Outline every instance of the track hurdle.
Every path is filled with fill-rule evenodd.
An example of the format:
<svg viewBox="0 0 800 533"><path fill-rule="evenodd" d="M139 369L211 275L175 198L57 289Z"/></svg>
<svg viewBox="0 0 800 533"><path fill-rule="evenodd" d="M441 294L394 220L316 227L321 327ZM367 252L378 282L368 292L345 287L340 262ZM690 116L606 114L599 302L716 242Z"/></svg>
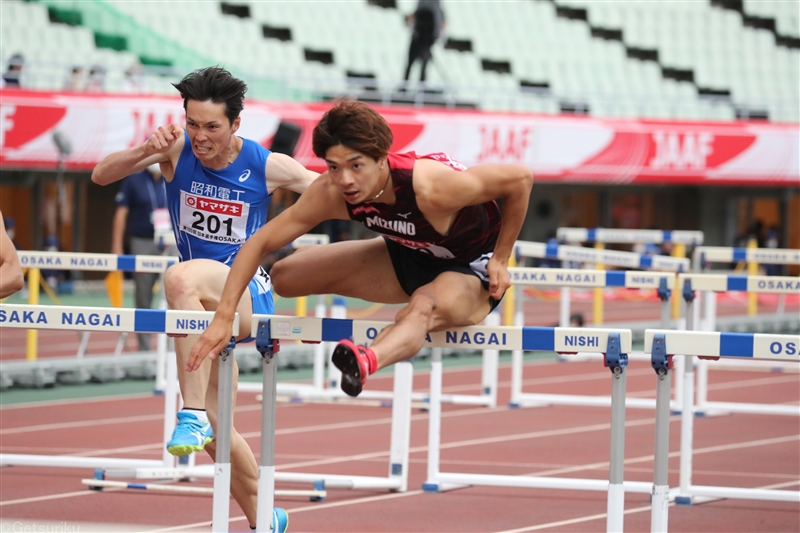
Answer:
<svg viewBox="0 0 800 533"><path fill-rule="evenodd" d="M199 326L209 323L214 314L209 312L106 308L95 307L26 305L22 304L0 304L0 328L61 330L96 331L134 333L196 334ZM149 460L114 458L11 454L0 454L0 466L13 465L83 468L122 469L127 470L145 468L176 471L174 458L163 448L161 461ZM177 374L174 379L168 380L165 392L165 406L164 435L169 439L174 421L177 393Z"/></svg>
<svg viewBox="0 0 800 533"><path fill-rule="evenodd" d="M576 243L583 242L629 244L653 244L670 243L696 246L703 245L704 236L703 231L666 230L626 229L561 227L557 229L557 237L558 241Z"/></svg>
<svg viewBox="0 0 800 533"><path fill-rule="evenodd" d="M723 247L698 247L694 250L692 261L694 273L707 272L713 263L733 264L743 261L753 264L767 264L800 265L800 250L796 249L733 248ZM696 307L696 323L701 324L701 330L710 331L716 330L716 294L712 292L703 292L702 317L700 307ZM782 315L783 311L779 303L778 315Z"/></svg>
<svg viewBox="0 0 800 533"><path fill-rule="evenodd" d="M679 279L679 287L683 287L683 296L686 301L687 324L695 325L694 302L694 291L698 290L712 293L730 291L779 294L800 294L800 278L777 276L753 276L722 274L680 274ZM800 410L795 406L786 406L728 402L711 402L707 401L708 389L708 374L709 362L701 359L697 365L697 398L694 410L698 415L717 410L731 412L796 416L800 416ZM684 383L688 382L686 375L693 371L687 366L684 370ZM684 407L691 408L694 403L684 404ZM764 361L773 359L757 358ZM686 327L691 331L695 327Z"/></svg>
<svg viewBox="0 0 800 533"><path fill-rule="evenodd" d="M691 358L702 357L715 359L728 358L751 362L761 360L800 363L800 335L781 335L655 330L649 328L645 333L645 343L644 352L651 354L653 366L658 375L655 462L651 523L651 531L666 532L669 491L667 484L667 474L669 438L669 409L668 394L662 392L669 387L669 373L672 356L681 355L687 359L686 368L692 368ZM692 446L694 417L690 408L686 407L681 412L680 483L675 503L691 505L694 497L727 498L795 502L800 503L800 491L757 489L692 485ZM687 381L684 390L684 406L691 406L692 392L691 383Z"/></svg>
<svg viewBox="0 0 800 533"><path fill-rule="evenodd" d="M441 472L439 463L441 404L439 397L441 386L441 353L436 349L431 375L431 397L429 431L428 475L422 489L428 492L442 492L475 485L603 491L608 491L608 531L623 531L624 491L650 493L653 484L648 483L623 481L626 369L628 360L627 355L631 349L631 330L624 330L585 328L497 327L474 326L445 332L446 346L462 346L462 341L465 337L456 332L463 330L471 333L465 338L476 338L480 334L484 339L493 336L502 342L501 349L512 350L556 351L572 350L577 343L587 344L592 352L605 354L604 366L608 366L612 374L610 480L498 475Z"/></svg>
<svg viewBox="0 0 800 533"><path fill-rule="evenodd" d="M568 269L520 268L508 268L511 282L518 289L525 286L610 287L624 287L630 289L657 289L661 300L662 326L669 327L669 302L670 292L674 288L675 276L670 273ZM512 354L511 407L527 407L557 404L561 405L612 406L613 397L601 396L522 393L523 369L523 349L515 349ZM626 407L645 408L655 408L655 400L643 398L627 398ZM560 352L596 352L597 345L576 344L570 345L568 342ZM524 327L524 316L521 297L516 300L515 326ZM574 337L579 340L585 337Z"/></svg>
<svg viewBox="0 0 800 533"><path fill-rule="evenodd" d="M522 257L555 259L567 262L591 263L595 264L621 267L629 269L641 269L677 272L688 272L690 268L690 261L685 258L657 255L652 256L629 252L600 249L595 249L558 244L550 244L522 241L516 241L515 246L515 253ZM562 287L559 314L559 327L568 327L570 323L570 287ZM515 299L522 299L524 293L520 290L516 290Z"/></svg>
<svg viewBox="0 0 800 533"><path fill-rule="evenodd" d="M106 272L120 271L127 272L163 274L166 269L177 261L177 257L149 255L123 255L92 253L36 251L18 251L20 263L24 268L59 270L99 271ZM156 374L156 390L163 391L164 367L163 353L159 352ZM82 339L77 358L84 356L90 332L83 332ZM36 352L32 353L30 344L27 356L29 360L36 360ZM115 355L121 352L122 347L119 343ZM166 308L162 290L162 308Z"/></svg>
<svg viewBox="0 0 800 533"><path fill-rule="evenodd" d="M328 474L275 472L274 479L278 482L313 484L316 490L337 489L370 490L383 489L400 492L407 490L411 413L411 394L413 382L413 368L411 362L402 362L395 365L388 476L363 476L343 474ZM323 342L337 342L348 337L358 343L368 343L390 322L362 321L308 317L295 317L279 315L253 315L252 335L257 341L257 348L261 350L257 334L266 334L258 328L261 321L272 320L272 338L288 341ZM213 478L216 472L211 464L178 469L150 468L138 468L131 472L125 472L125 477L134 477L138 479L150 479L182 477ZM261 401L268 401L270 397L269 389L262 383L259 390L263 392ZM274 364L264 368L265 376L273 370Z"/></svg>

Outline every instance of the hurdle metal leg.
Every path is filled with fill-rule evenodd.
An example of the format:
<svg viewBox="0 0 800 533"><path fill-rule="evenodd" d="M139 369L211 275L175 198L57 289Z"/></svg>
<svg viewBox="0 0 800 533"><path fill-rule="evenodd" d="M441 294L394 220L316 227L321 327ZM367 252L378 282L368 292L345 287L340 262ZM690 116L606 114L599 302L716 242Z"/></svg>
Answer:
<svg viewBox="0 0 800 533"><path fill-rule="evenodd" d="M609 481L607 507L607 532L622 532L624 516L624 454L625 410L626 378L627 354L620 354L620 342L619 335L614 336L610 335L609 338L606 357L606 364L612 372L610 462L609 469Z"/></svg>
<svg viewBox="0 0 800 533"><path fill-rule="evenodd" d="M657 386L654 467L654 477L653 490L651 498L651 533L667 533L668 529L669 486L668 477L670 405L671 385L671 377L670 368L672 364L671 357L667 355L663 334L659 339L654 339L651 361L653 367L657 375Z"/></svg>
<svg viewBox="0 0 800 533"><path fill-rule="evenodd" d="M498 367L499 365L499 350L491 349L483 350L482 363L482 375L481 398L486 406L492 408L497 406ZM499 326L501 322L500 313L496 310L486 316L485 325L490 326Z"/></svg>
<svg viewBox="0 0 800 533"><path fill-rule="evenodd" d="M232 427L233 365L235 342L235 338L231 340L227 347L223 349L218 358L219 375L218 380L218 401L217 424L215 439L216 452L214 470L212 524L212 532L227 532L229 524L230 488L231 478L230 446Z"/></svg>
<svg viewBox="0 0 800 533"><path fill-rule="evenodd" d="M692 472L694 405L694 387L695 383L694 366L694 357L686 355L684 359L681 417L680 463L679 494L675 499L675 504L686 505L691 505L692 499L690 492ZM683 296L686 302L686 328L689 332L694 330L694 316L693 293L690 280L686 280L683 290Z"/></svg>
<svg viewBox="0 0 800 533"><path fill-rule="evenodd" d="M444 484L439 482L439 477L441 434L441 400L443 367L442 366L442 348L433 348L431 356L429 418L427 479L422 487L425 492L442 492L466 487L469 485Z"/></svg>
<svg viewBox="0 0 800 533"><path fill-rule="evenodd" d="M276 346L272 345L262 352L263 391L262 396L261 442L259 467L256 532L269 532L271 528L272 517L274 506L275 467L274 462L274 440L276 423L277 371L277 362L272 359ZM269 322L266 322L266 334L269 335ZM264 347L259 343L259 352ZM260 331L263 324L259 324Z"/></svg>

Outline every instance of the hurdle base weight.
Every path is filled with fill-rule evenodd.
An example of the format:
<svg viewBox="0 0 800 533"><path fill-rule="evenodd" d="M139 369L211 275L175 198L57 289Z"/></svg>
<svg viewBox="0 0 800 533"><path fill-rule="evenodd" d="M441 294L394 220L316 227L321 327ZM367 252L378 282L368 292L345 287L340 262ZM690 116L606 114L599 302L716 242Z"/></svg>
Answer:
<svg viewBox="0 0 800 533"><path fill-rule="evenodd" d="M468 485L448 483L431 482L423 483L422 488L423 492L430 493L440 493L463 489L472 487L472 485Z"/></svg>

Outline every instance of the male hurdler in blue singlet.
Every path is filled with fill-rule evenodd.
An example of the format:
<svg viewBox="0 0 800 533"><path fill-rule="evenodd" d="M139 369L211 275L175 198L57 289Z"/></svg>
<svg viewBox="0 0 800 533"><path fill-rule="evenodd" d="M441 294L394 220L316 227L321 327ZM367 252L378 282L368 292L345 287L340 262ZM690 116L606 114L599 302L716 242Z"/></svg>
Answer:
<svg viewBox="0 0 800 533"><path fill-rule="evenodd" d="M191 310L215 310L231 265L244 241L266 223L268 206L274 190L281 187L301 194L317 176L290 157L268 151L257 143L237 136L246 85L223 68L209 67L191 73L175 86L183 98L186 115L186 130L176 124L160 127L142 145L109 155L94 168L92 178L95 183L106 185L158 162L167 184L167 201L181 262L168 269L163 280L170 309ZM214 447L212 426L216 426L217 371L207 364L200 372L185 372L186 361L196 336L175 339L180 385L185 407L178 415L178 424L167 449L175 455L183 455L205 448L214 457ZM232 493L253 527L256 523L256 495L258 468L252 452L242 437L234 430L231 437ZM269 276L260 268L236 306L241 326L234 334L239 341L249 337L252 313L272 313L273 305Z"/></svg>

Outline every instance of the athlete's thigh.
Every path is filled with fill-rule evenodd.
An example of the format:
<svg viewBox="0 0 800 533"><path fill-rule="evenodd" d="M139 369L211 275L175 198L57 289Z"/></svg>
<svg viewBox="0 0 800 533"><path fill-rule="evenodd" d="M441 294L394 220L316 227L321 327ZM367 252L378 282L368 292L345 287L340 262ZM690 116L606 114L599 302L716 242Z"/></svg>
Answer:
<svg viewBox="0 0 800 533"><path fill-rule="evenodd" d="M434 281L423 286L416 290L414 295L424 295L432 298L435 303L432 329L437 330L449 327L473 325L481 322L490 312L489 294L488 290L483 288L481 281L478 277L468 274L458 272L448 271L437 276Z"/></svg>
<svg viewBox="0 0 800 533"><path fill-rule="evenodd" d="M231 268L217 261L206 259L194 259L179 263L178 267L180 267L184 285L189 284L196 293L204 309L210 311L215 311L218 307L227 277ZM248 336L251 330L252 304L252 297L248 286L243 293L237 306L240 322L240 327L236 338L240 339Z"/></svg>
<svg viewBox="0 0 800 533"><path fill-rule="evenodd" d="M301 248L291 255L275 263L271 271L276 294L287 297L293 297L314 294L337 294L382 303L400 303L407 302L409 298L402 289L398 281L385 243L382 237L368 240L356 240Z"/></svg>

